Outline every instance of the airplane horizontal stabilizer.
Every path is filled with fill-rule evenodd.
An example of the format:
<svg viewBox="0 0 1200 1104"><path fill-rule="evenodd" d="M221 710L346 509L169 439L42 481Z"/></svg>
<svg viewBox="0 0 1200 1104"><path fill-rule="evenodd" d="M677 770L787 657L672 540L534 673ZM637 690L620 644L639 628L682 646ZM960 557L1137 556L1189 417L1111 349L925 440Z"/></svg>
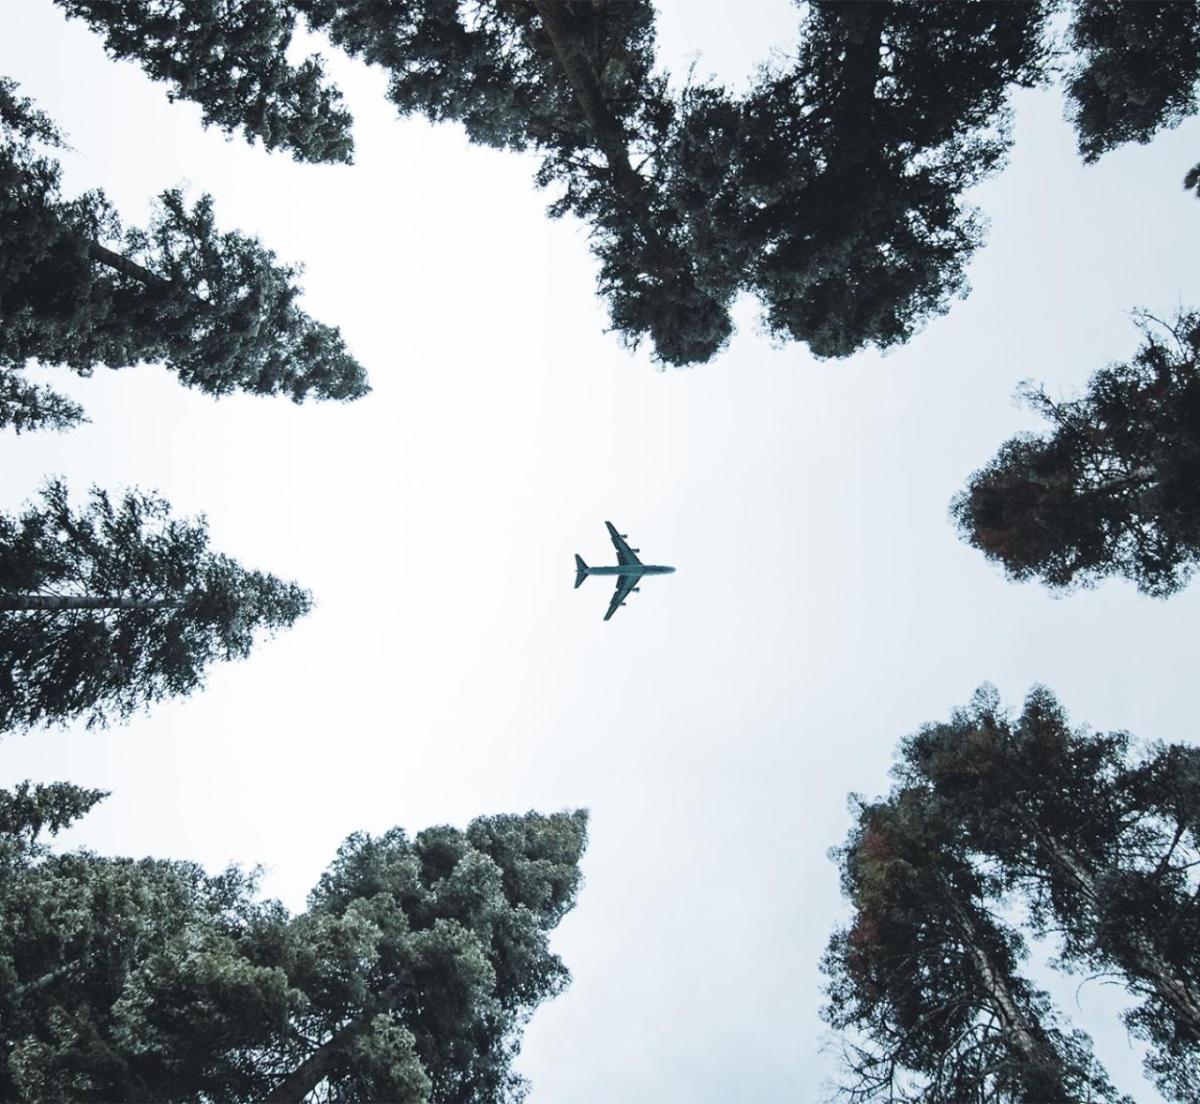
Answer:
<svg viewBox="0 0 1200 1104"><path fill-rule="evenodd" d="M576 567L576 578L574 586L578 588L586 578L589 570L586 564L580 556L576 553L575 557Z"/></svg>

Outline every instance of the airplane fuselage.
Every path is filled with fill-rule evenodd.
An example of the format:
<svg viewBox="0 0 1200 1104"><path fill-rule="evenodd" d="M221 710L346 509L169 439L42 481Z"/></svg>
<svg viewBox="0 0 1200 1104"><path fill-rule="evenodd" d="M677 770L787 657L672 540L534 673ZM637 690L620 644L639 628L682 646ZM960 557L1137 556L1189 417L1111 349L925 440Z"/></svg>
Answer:
<svg viewBox="0 0 1200 1104"><path fill-rule="evenodd" d="M591 575L622 576L638 576L652 574L665 574L672 573L676 570L673 566L636 564L590 567L586 568L586 574Z"/></svg>

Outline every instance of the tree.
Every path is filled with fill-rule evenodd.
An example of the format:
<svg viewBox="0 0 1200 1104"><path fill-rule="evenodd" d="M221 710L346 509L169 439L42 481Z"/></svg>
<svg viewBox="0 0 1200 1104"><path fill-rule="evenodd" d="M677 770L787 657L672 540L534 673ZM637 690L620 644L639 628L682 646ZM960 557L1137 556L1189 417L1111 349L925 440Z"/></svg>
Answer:
<svg viewBox="0 0 1200 1104"><path fill-rule="evenodd" d="M147 229L124 229L102 193L92 192L69 201L60 196L58 164L37 151L38 145L62 144L61 134L29 101L17 97L14 83L0 80L0 374L0 408L7 422L27 429L39 424L65 425L79 417L74 403L29 387L11 374L31 360L66 366L85 376L97 365L118 368L144 361L163 360L186 384L219 396L237 389L259 394L285 393L299 403L310 395L325 399L355 399L368 391L362 368L351 358L337 330L310 319L297 306L296 269L278 264L273 254L254 239L217 230L210 196L189 205L178 190L163 192L156 217Z"/></svg>
<svg viewBox="0 0 1200 1104"><path fill-rule="evenodd" d="M310 608L312 598L301 588L264 573L244 569L229 557L209 551L205 521L172 519L168 502L151 494L129 491L115 504L105 492L94 487L83 510L71 508L65 483L51 480L36 503L19 516L0 515L0 731L85 718L89 726L126 718L142 706L169 696L186 695L201 686L208 663L248 656L257 634L285 628Z"/></svg>
<svg viewBox="0 0 1200 1104"><path fill-rule="evenodd" d="M788 67L766 68L744 103L746 138L733 175L745 197L745 209L729 212L745 229L750 284L764 305L766 326L778 337L806 342L817 356L846 356L867 345L886 348L907 340L927 319L945 312L951 299L966 292L965 265L983 237L978 215L962 201L963 192L1001 166L1009 145L1007 98L1011 86L1030 86L1042 80L1047 52L1045 37L1046 6L1039 3L815 3L809 4L794 62Z"/></svg>
<svg viewBox="0 0 1200 1104"><path fill-rule="evenodd" d="M653 16L648 3L412 4L397 8L343 0L296 0L310 22L352 52L390 70L390 96L402 112L462 120L473 140L515 148L536 147L544 156L537 182L562 189L550 213L574 213L588 222L614 329L633 345L648 337L660 361L675 365L707 360L723 347L732 330L728 306L742 288L760 295L769 331L783 339L806 341L819 356L845 356L869 344L885 347L903 340L964 287L962 268L979 239L979 220L959 206L960 193L996 166L1005 147L1004 100L1009 84L1036 81L1045 55L1042 5L811 4L797 64L789 71L765 73L749 97L736 101L721 87L691 83L673 94L666 74L655 71Z"/></svg>
<svg viewBox="0 0 1200 1104"><path fill-rule="evenodd" d="M1144 313L1137 316L1144 341L1129 364L1113 363L1094 374L1083 398L1065 401L1052 400L1042 389L1026 384L1019 394L1052 425L1048 435L1021 434L1007 441L987 466L973 474L950 508L963 539L1000 564L1014 581L1036 578L1056 589L1092 585L1108 575L1121 574L1135 582L1141 592L1165 598L1186 584L1200 555L1200 312L1183 312L1167 325Z"/></svg>
<svg viewBox="0 0 1200 1104"><path fill-rule="evenodd" d="M48 388L31 384L17 375L0 369L0 429L11 427L17 432L46 428L64 430L86 420L81 407Z"/></svg>
<svg viewBox="0 0 1200 1104"><path fill-rule="evenodd" d="M653 10L648 0L624 0L620 3L538 0L528 3L466 2L379 5L366 0L295 0L308 22L352 55L384 68L389 74L388 96L402 115L419 113L434 121L459 121L474 142L502 148L535 150L543 157L536 182L561 190L550 210L554 217L572 212L590 224L592 249L601 262L599 282L614 328L630 346L650 338L659 361L677 365L708 359L721 348L732 330L727 309L737 287L712 284L691 254L684 224L657 187L665 168L662 148L675 111L665 76L655 73Z"/></svg>
<svg viewBox="0 0 1200 1104"><path fill-rule="evenodd" d="M1175 126L1197 109L1196 89L1200 76L1200 5L1193 0L1153 0L1131 4L1113 0L1074 0L1072 21L1068 37L1077 58L1066 78L1069 114L1077 132L1080 152L1086 162L1093 162L1110 150L1129 141L1146 143L1161 129Z"/></svg>
<svg viewBox="0 0 1200 1104"><path fill-rule="evenodd" d="M322 61L315 55L294 68L285 57L296 22L291 5L280 0L240 0L235 4L215 4L209 0L55 0L69 16L83 20L104 36L106 46L112 57L137 61L152 78L170 83L172 99L185 98L202 106L205 124L215 124L227 132L243 128L249 137L260 137L267 149L288 148L297 160L309 162L348 162L352 160L351 120L336 89L325 82Z"/></svg>
<svg viewBox="0 0 1200 1104"><path fill-rule="evenodd" d="M869 344L883 349L902 341L965 289L964 265L981 238L980 220L961 201L962 192L998 166L1007 147L1005 103L1008 88L1042 80L1046 57L1045 5L1038 2L955 5L809 3L797 59L791 67L764 70L747 97L689 79L677 90L655 61L654 12L649 0L410 0L292 0L292 8L349 54L386 69L390 98L401 113L461 122L472 141L502 148L535 150L543 158L536 180L559 191L549 213L575 215L587 223L612 326L630 346L648 339L659 362L680 366L710 359L732 333L729 306L741 290L759 295L769 331L780 339L805 341L819 356L846 356ZM171 55L181 57L210 49L206 30L172 23ZM130 32L99 0L88 0L93 25L111 36ZM149 0L138 0L134 23L146 22Z"/></svg>
<svg viewBox="0 0 1200 1104"><path fill-rule="evenodd" d="M844 1061L852 1080L842 1088L850 1100L919 1100L929 1102L1089 1100L1119 1100L1080 1032L1065 1033L1056 1026L1046 998L1016 972L1024 952L1021 937L994 914L987 899L996 887L972 864L956 829L924 787L896 788L886 801L859 805L857 825L838 855L844 892L856 909L850 927L834 934L821 966L829 981L825 1019L842 1034Z"/></svg>
<svg viewBox="0 0 1200 1104"><path fill-rule="evenodd" d="M443 826L408 837L398 827L380 837L352 835L310 896L308 910L294 918L275 902L255 900L254 878L234 869L212 878L192 863L104 858L82 850L55 856L0 814L0 861L6 868L0 886L0 1093L5 1099L335 1100L435 1101L478 1104L521 1099L525 1084L512 1068L522 1027L535 1007L567 985L568 971L547 946L548 933L574 904L586 831L585 812L477 818L464 832ZM60 785L54 798L75 816L101 795Z"/></svg>
<svg viewBox="0 0 1200 1104"><path fill-rule="evenodd" d="M929 725L903 743L897 774L902 786L919 787L959 829L964 847L988 864L1003 889L1019 889L1029 902L1031 923L1039 934L1054 933L1061 941L1061 961L1078 969L1121 976L1143 1002L1125 1018L1134 1031L1154 1047L1146 1065L1165 1095L1193 1104L1200 1099L1200 910L1196 869L1200 859L1200 750L1184 746L1154 747L1138 761L1126 733L1095 734L1072 727L1051 692L1035 687L1015 722L1002 712L994 689L983 687L968 709L955 712L948 724Z"/></svg>

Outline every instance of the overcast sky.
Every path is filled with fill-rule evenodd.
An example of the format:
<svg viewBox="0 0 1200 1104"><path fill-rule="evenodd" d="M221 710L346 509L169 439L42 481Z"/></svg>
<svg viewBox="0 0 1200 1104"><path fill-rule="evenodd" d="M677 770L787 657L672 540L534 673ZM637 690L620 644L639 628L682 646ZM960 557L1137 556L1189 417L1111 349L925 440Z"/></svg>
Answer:
<svg viewBox="0 0 1200 1104"><path fill-rule="evenodd" d="M313 588L316 611L243 662L212 669L206 691L107 731L42 731L0 742L0 782L68 780L114 793L64 839L102 852L264 865L263 889L296 909L349 831L464 823L478 814L588 806L593 814L583 893L553 941L575 976L571 989L532 1018L521 1061L539 1103L816 1101L832 1068L822 1049L818 960L832 927L847 915L827 853L848 831L847 793L880 793L899 737L963 704L988 679L1014 708L1034 682L1054 688L1075 719L1155 739L1191 741L1200 586L1158 603L1118 581L1065 599L1010 582L954 537L947 501L1010 433L1037 423L1011 401L1017 382L1033 376L1065 396L1138 344L1128 309L1196 305L1198 202L1179 187L1200 146L1198 122L1081 167L1057 91L1019 96L1011 165L973 195L991 221L987 242L970 267L972 293L900 351L817 364L801 346L772 347L747 300L727 353L702 368L662 372L608 334L582 226L546 220L533 159L469 146L458 128L397 119L384 100L385 77L334 55L331 68L356 114L357 165L313 168L201 129L197 107L174 104L133 65L108 61L97 38L44 0L2 0L0 66L68 130L67 192L102 186L128 221L143 221L156 192L182 182L215 195L218 224L257 234L285 260L305 263L306 308L341 329L371 375L372 395L347 407L191 393L158 366L77 378L64 371L31 371L84 403L92 423L65 435L0 436L0 510L16 509L54 472L80 493L88 484L158 488L182 513L207 513L216 549ZM740 84L769 52L793 44L797 12L781 0L746 5L661 3L662 62ZM1156 1101L1117 1016L1120 991L1070 979L1052 985L1062 1010L1091 1033L1114 1080L1139 1101ZM651 561L677 565L603 624L612 583L594 578L572 592L572 554L611 563L606 517Z"/></svg>

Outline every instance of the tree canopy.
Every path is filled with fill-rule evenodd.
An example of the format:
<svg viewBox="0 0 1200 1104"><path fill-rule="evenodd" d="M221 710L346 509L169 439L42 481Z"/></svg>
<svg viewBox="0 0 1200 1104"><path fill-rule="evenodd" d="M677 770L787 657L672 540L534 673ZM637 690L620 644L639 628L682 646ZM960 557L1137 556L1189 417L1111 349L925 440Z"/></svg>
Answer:
<svg viewBox="0 0 1200 1104"><path fill-rule="evenodd" d="M1021 434L1006 442L987 466L973 474L950 508L962 536L1017 580L1038 579L1052 587L1089 586L1110 575L1122 575L1136 583L1141 592L1162 597L1176 592L1188 581L1200 556L1200 313L1184 311L1167 325L1144 313L1137 317L1144 341L1130 362L1110 364L1094 374L1083 397L1059 402L1029 383L1020 391L1027 403L1051 424L1048 434Z"/></svg>
<svg viewBox="0 0 1200 1104"><path fill-rule="evenodd" d="M167 501L133 489L114 502L104 490L93 488L83 509L72 507L65 484L53 479L22 515L0 515L0 731L83 718L90 726L126 718L138 708L166 697L188 694L202 685L205 668L212 662L247 656L258 634L285 628L310 608L311 598L304 589L261 572L244 569L229 557L209 550L205 521L173 518Z"/></svg>
<svg viewBox="0 0 1200 1104"><path fill-rule="evenodd" d="M1124 1017L1131 1031L1151 1044L1146 1069L1166 1097L1188 1104L1200 1102L1200 917L1197 913L1200 884L1200 751L1184 745L1136 747L1130 735L1073 728L1051 691L1036 686L1016 719L1004 713L994 689L986 686L947 722L927 725L901 743L895 787L886 800L860 807L859 824L841 855L844 889L856 906L855 923L832 940L826 966L831 979L830 1022L865 1035L870 1046L856 1045L848 1034L853 1071L878 1097L894 1069L922 1072L936 1088L965 1059L983 1061L971 1034L953 1020L967 998L952 996L965 989L975 1003L994 998L995 986L963 981L958 959L973 946L962 932L934 939L929 933L947 912L938 894L952 891L956 906L993 924L997 908L1011 915L1019 901L1033 933L1057 941L1058 964L1087 973L1121 977L1138 1002ZM1025 1087L1016 1099L1082 1099L1111 1098L1079 1037L1040 1028L1067 1079L1057 1089ZM1020 936L1008 931L1002 943L1012 954L992 969L993 979L1004 978L1019 954ZM1032 1040L1045 1004L1030 994L1026 1009ZM957 1085L945 1095L922 1099L976 1099ZM1029 991L1017 977L1007 982L1014 998Z"/></svg>
<svg viewBox="0 0 1200 1104"><path fill-rule="evenodd" d="M104 795L65 784L32 788L27 784L0 795L0 1093L10 1101L143 1099L256 1101L367 1100L477 1104L521 1100L526 1085L512 1068L524 1024L537 1005L564 989L570 975L547 944L548 934L576 901L587 813L480 817L463 830L438 826L409 837L398 827L377 838L357 833L345 841L298 916L256 896L254 876L233 868L213 877L191 862L103 857L83 850L52 855L37 836L43 826L53 832L84 813Z"/></svg>
<svg viewBox="0 0 1200 1104"><path fill-rule="evenodd" d="M956 4L815 0L804 3L799 40L786 60L764 64L742 96L689 74L678 80L658 65L651 0L255 0L222 17L201 3L167 4L162 0L57 0L104 35L110 50L173 82L173 95L199 101L208 119L318 160L339 160L345 115L312 59L295 73L281 58L297 16L351 55L386 70L389 98L401 113L460 123L474 143L539 153L538 183L556 190L551 215L574 214L586 223L613 329L631 346L647 340L663 365L705 362L724 347L732 331L729 306L740 291L758 298L766 331L780 340L804 342L820 358L903 343L966 290L965 265L982 240L983 222L962 196L1002 164L1009 145L1007 95L1057 76L1060 53L1070 58L1064 82L1083 157L1090 161L1124 141L1142 141L1194 111L1200 66L1200 0L1124 4L1118 0L1072 0L1064 51L1048 29L1053 0L986 0ZM223 75L229 58L237 59L236 78Z"/></svg>
<svg viewBox="0 0 1200 1104"><path fill-rule="evenodd" d="M1197 84L1200 80L1200 5L1194 0L1154 0L1132 3L1115 0L1073 0L1069 42L1076 56L1066 79L1070 119L1076 128L1081 156L1090 163L1117 146L1130 142L1147 143L1158 130L1175 126L1197 109Z"/></svg>
<svg viewBox="0 0 1200 1104"><path fill-rule="evenodd" d="M89 375L96 366L118 368L146 361L163 361L186 384L218 396L232 391L347 400L367 393L366 375L347 350L338 330L310 319L299 307L296 268L283 265L256 239L217 229L211 196L189 204L178 189L164 192L149 227L125 229L101 192L90 192L69 201L60 194L60 167L44 150L63 141L51 122L28 101L18 96L13 82L0 80L0 423L22 428L68 425L82 416L74 403L26 383L15 373L31 359Z"/></svg>
<svg viewBox="0 0 1200 1104"><path fill-rule="evenodd" d="M994 878L973 864L956 825L922 787L897 788L886 800L858 806L858 823L838 855L844 892L856 909L850 926L833 934L821 966L828 980L825 1019L840 1033L844 1078L841 1095L855 1101L961 1102L1079 1100L1123 1102L1092 1055L1086 1035L1060 1028L1046 996L1018 973L1025 952L1022 937L997 915Z"/></svg>
<svg viewBox="0 0 1200 1104"><path fill-rule="evenodd" d="M260 138L268 150L287 148L297 160L311 162L349 162L352 158L351 118L337 89L325 80L322 61L314 55L295 67L286 58L294 30L295 12L286 0L240 0L233 4L215 4L208 0L54 0L69 16L81 19L101 34L112 57L137 61L152 78L169 83L171 99L186 99L200 104L205 124L214 124L227 132L242 128L250 138Z"/></svg>

